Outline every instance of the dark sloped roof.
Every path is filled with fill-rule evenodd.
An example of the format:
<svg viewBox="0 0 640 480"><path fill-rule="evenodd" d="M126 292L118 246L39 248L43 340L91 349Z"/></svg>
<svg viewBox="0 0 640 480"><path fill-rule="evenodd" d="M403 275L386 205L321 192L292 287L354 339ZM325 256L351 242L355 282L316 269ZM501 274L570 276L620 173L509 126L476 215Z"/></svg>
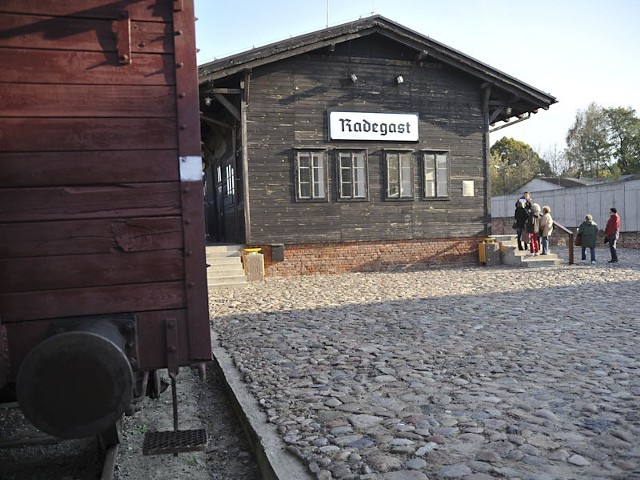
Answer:
<svg viewBox="0 0 640 480"><path fill-rule="evenodd" d="M375 15L366 18L295 37L206 63L199 67L199 75L200 83L227 77L243 71L329 46L374 34L385 36L416 51L416 59L420 55L448 64L477 78L481 82L492 86L491 96L494 106L502 104L505 110L496 114L494 120L501 120L536 111L540 108L546 109L557 100L553 97L511 76L454 49L381 16Z"/></svg>

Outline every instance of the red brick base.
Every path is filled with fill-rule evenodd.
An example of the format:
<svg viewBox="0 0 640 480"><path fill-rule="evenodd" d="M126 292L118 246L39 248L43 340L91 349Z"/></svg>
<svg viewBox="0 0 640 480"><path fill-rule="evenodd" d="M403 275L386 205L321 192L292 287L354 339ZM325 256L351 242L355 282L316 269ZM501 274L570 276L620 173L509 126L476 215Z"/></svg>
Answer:
<svg viewBox="0 0 640 480"><path fill-rule="evenodd" d="M478 263L478 244L481 238L457 238L455 239L434 239L415 241L373 242L355 242L335 244L288 244L284 246L284 261L274 263L271 259L271 247L258 245L264 255L266 276L289 276L313 274L327 274L351 272L364 272L405 269L418 269L440 265L466 265Z"/></svg>

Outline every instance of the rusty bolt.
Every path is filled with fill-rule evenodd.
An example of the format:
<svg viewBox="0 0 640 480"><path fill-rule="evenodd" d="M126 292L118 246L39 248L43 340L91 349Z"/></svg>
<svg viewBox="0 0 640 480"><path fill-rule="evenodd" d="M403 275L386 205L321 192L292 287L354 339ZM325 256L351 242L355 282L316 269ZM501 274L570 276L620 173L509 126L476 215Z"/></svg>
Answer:
<svg viewBox="0 0 640 480"><path fill-rule="evenodd" d="M176 65L177 68L180 68L184 66L184 63L182 62L178 62Z"/></svg>
<svg viewBox="0 0 640 480"><path fill-rule="evenodd" d="M169 351L173 353L174 352L176 352L177 348L174 346L170 346L168 349Z"/></svg>

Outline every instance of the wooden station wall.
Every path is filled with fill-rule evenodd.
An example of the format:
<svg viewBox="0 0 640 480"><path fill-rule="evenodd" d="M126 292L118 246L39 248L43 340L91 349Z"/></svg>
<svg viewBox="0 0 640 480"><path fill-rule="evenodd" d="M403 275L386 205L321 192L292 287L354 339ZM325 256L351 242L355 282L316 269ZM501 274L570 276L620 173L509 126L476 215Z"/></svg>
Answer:
<svg viewBox="0 0 640 480"><path fill-rule="evenodd" d="M247 108L247 140L250 211L250 237L246 242L252 245L322 243L457 238L475 237L484 233L484 193L482 89L478 80L442 63L414 61L416 52L380 36L372 36L337 45L335 51L320 50L256 68L251 73L249 102ZM421 162L414 156L414 197L409 202L385 199L385 149L418 152L425 150L444 151L449 155L449 197L445 199L424 199L422 195ZM411 143L329 141L327 129L327 113L330 109L376 112L414 112L419 114L419 141ZM296 203L295 190L296 148L322 148L328 155L329 201L324 203ZM366 150L368 155L368 201L337 201L337 149ZM462 180L474 181L474 196L462 196ZM395 78L402 74L405 83L397 84ZM349 77L354 72L359 79L354 83Z"/></svg>

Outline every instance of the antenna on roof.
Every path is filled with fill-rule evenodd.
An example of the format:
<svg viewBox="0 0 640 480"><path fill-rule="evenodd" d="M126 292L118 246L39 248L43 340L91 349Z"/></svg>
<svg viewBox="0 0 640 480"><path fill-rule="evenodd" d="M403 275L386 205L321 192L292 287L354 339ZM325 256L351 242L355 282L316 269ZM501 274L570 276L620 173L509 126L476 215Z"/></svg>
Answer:
<svg viewBox="0 0 640 480"><path fill-rule="evenodd" d="M328 29L329 25L329 0L327 0L326 3L326 26Z"/></svg>

